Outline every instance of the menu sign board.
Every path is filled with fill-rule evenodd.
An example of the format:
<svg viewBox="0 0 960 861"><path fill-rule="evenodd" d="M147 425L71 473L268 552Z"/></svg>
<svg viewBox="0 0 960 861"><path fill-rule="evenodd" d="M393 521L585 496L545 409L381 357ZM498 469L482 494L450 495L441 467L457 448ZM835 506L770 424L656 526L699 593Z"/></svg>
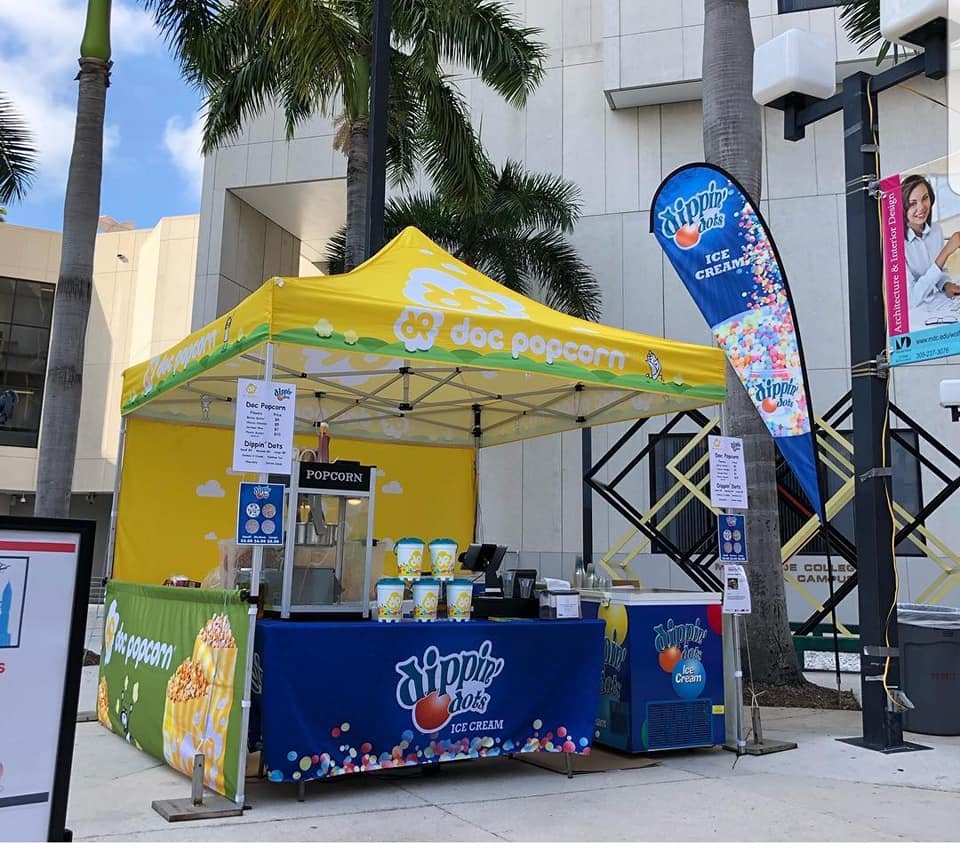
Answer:
<svg viewBox="0 0 960 861"><path fill-rule="evenodd" d="M742 439L737 437L711 436L709 440L710 488L711 504L716 508L742 509L748 509L744 455Z"/></svg>
<svg viewBox="0 0 960 861"><path fill-rule="evenodd" d="M0 732L0 838L4 841L38 842L66 840L65 821L72 758L95 527L92 522L0 517Z"/></svg>
<svg viewBox="0 0 960 861"><path fill-rule="evenodd" d="M291 384L239 378L236 404L233 471L243 473L273 473L289 475L291 470L296 400L296 387Z"/></svg>

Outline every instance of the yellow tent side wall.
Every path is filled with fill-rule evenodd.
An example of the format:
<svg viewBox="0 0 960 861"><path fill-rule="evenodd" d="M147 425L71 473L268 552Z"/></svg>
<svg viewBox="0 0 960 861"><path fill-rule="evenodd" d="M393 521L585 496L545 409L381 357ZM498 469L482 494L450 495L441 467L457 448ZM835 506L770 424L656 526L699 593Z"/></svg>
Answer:
<svg viewBox="0 0 960 861"><path fill-rule="evenodd" d="M231 472L233 432L228 429L170 424L133 417L127 418L127 432L118 509L114 575L119 580L158 585L168 577L179 574L201 581L219 566L221 541L235 539L239 484L244 477ZM472 540L476 510L475 451L333 439L330 457L353 460L378 466L374 537L380 540L416 536L428 541L437 537L453 537L463 549ZM387 575L395 573L395 557L388 551L383 559ZM296 446L316 447L315 436L297 436ZM373 570L375 580L385 572Z"/></svg>

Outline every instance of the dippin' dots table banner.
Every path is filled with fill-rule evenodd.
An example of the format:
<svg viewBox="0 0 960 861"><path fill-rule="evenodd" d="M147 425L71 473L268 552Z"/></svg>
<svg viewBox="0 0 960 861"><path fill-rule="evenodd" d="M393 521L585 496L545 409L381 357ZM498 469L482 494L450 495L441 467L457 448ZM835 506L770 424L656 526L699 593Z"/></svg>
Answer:
<svg viewBox="0 0 960 861"><path fill-rule="evenodd" d="M234 591L148 586L110 580L105 599L105 623L97 699L98 721L129 743L187 775L192 775L194 754L205 754L204 783L209 789L236 801L242 722L241 704L248 635L248 607Z"/></svg>
<svg viewBox="0 0 960 861"><path fill-rule="evenodd" d="M786 277L766 223L745 191L733 177L714 165L699 163L682 166L667 177L657 191L652 202L650 228L713 332L715 338L755 404L760 415L816 512L823 518L811 407L799 331Z"/></svg>
<svg viewBox="0 0 960 861"><path fill-rule="evenodd" d="M296 782L431 763L469 760L523 752L589 753L593 741L602 662L604 624L595 620L490 622L485 621L384 624L357 622L285 622L267 619L257 623L252 694L251 742L263 749L269 781Z"/></svg>

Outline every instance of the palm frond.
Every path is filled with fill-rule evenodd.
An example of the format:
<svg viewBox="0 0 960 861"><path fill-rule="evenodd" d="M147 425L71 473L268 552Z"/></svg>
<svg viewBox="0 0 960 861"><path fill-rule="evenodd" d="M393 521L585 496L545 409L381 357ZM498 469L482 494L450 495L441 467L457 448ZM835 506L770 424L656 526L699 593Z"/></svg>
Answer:
<svg viewBox="0 0 960 861"><path fill-rule="evenodd" d="M400 50L393 50L391 58L389 90L388 113L387 152L388 179L393 184L404 188L415 177L419 136L423 126L423 108L417 92L412 59Z"/></svg>
<svg viewBox="0 0 960 861"><path fill-rule="evenodd" d="M877 57L877 64L881 63L893 47L895 60L898 56L898 48L884 39L880 31L880 0L849 0L843 7L840 15L840 19L848 36L853 43L857 45L862 54L880 41L881 45Z"/></svg>
<svg viewBox="0 0 960 861"><path fill-rule="evenodd" d="M327 271L330 275L336 275L343 274L346 268L345 264L346 254L346 226L339 229L331 238L325 247L323 264L325 264Z"/></svg>
<svg viewBox="0 0 960 861"><path fill-rule="evenodd" d="M556 229L568 233L581 215L580 191L576 185L560 176L544 173L527 173L517 161L507 160L497 176L495 193L489 209L489 217L510 222L518 228Z"/></svg>
<svg viewBox="0 0 960 861"><path fill-rule="evenodd" d="M520 26L517 17L507 3L496 0L401 0L398 10L402 19L405 6L417 8L415 30L408 35L420 51L429 46L441 62L452 63L469 68L488 85L515 107L522 108L528 96L542 80L548 55L547 45L534 39L541 31Z"/></svg>
<svg viewBox="0 0 960 861"><path fill-rule="evenodd" d="M423 127L420 140L421 159L427 172L442 195L471 206L483 206L488 197L493 168L471 124L469 110L461 93L450 81L420 67L416 70L418 91L423 101Z"/></svg>
<svg viewBox="0 0 960 861"><path fill-rule="evenodd" d="M467 256L472 257L471 264L479 271L521 295L529 295L532 275L529 271L529 259L522 239L516 235L501 233L479 237Z"/></svg>
<svg viewBox="0 0 960 861"><path fill-rule="evenodd" d="M523 240L528 257L530 269L544 287L548 304L558 310L591 321L599 320L602 303L602 297L595 277L563 234L557 231L543 231L527 235Z"/></svg>
<svg viewBox="0 0 960 861"><path fill-rule="evenodd" d="M8 98L0 91L0 204L22 199L32 180L36 166L36 154L33 143L33 138L28 128Z"/></svg>

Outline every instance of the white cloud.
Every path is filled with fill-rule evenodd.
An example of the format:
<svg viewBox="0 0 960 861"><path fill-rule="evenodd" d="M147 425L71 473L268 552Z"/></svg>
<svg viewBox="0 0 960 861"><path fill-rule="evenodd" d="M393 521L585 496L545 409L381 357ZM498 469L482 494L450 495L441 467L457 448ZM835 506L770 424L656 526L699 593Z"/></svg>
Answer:
<svg viewBox="0 0 960 861"><path fill-rule="evenodd" d="M398 481L394 480L386 484L381 488L381 492L387 494L401 494L404 492L402 486Z"/></svg>
<svg viewBox="0 0 960 861"><path fill-rule="evenodd" d="M189 125L179 115L168 118L164 133L163 142L168 154L175 166L190 184L190 189L199 201L201 192L203 171L203 159L201 153L202 130L204 118L202 113L198 113Z"/></svg>
<svg viewBox="0 0 960 861"><path fill-rule="evenodd" d="M75 78L87 4L86 0L45 0L39 3L18 3L0 1L0 88L6 92L31 129L38 152L38 172L30 197L63 195L73 140L77 93ZM112 10L111 41L116 74L122 74L122 58L159 52L165 49L150 15L132 0L114 0ZM104 158L107 163L119 145L121 131L114 125L106 125L104 133Z"/></svg>
<svg viewBox="0 0 960 861"><path fill-rule="evenodd" d="M196 494L198 497L217 498L221 498L225 496L225 491L218 481L211 479L196 488Z"/></svg>
<svg viewBox="0 0 960 861"><path fill-rule="evenodd" d="M209 532L204 536L205 540L210 541L214 541L219 540L215 532Z"/></svg>

